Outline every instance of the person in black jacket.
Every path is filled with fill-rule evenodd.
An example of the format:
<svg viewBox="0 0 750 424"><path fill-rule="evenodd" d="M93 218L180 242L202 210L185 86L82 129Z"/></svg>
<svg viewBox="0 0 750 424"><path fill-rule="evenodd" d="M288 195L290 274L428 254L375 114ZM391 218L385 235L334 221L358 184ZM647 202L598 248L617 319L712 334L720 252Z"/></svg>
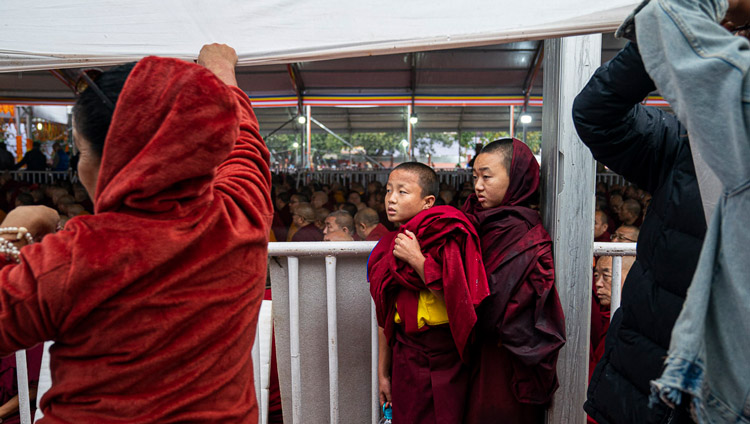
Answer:
<svg viewBox="0 0 750 424"><path fill-rule="evenodd" d="M33 148L26 153L21 161L17 163L13 168L18 169L25 165L26 165L28 171L42 171L46 170L47 166L47 158L41 150L41 145L37 142L33 142Z"/></svg>
<svg viewBox="0 0 750 424"><path fill-rule="evenodd" d="M673 326L680 312L697 263L706 229L706 222L686 130L676 117L664 111L638 104L656 88L645 70L636 44L629 44L612 60L599 68L574 102L573 116L578 134L596 159L653 195L638 238L637 258L624 284L621 306L615 313L606 339L604 356L597 365L591 379L584 410L600 424L684 423L692 421L684 411L673 411L663 404L649 405L650 381L660 377Z"/></svg>

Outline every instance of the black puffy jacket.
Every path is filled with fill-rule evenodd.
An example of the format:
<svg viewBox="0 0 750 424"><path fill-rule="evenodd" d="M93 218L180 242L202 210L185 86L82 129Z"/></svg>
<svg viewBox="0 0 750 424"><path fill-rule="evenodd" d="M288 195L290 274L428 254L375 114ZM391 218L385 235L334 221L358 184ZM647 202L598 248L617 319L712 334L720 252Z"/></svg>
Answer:
<svg viewBox="0 0 750 424"><path fill-rule="evenodd" d="M573 116L578 134L597 160L652 194L652 199L638 238L637 258L624 283L620 310L616 311L605 342L605 354L596 367L591 379L584 410L601 424L690 422L687 417L674 413L661 403L649 408L650 381L660 376L674 324L680 312L697 263L706 229L706 223L686 130L674 116L664 111L639 104L655 87L645 70L636 45L630 44L611 61L601 66L574 101Z"/></svg>

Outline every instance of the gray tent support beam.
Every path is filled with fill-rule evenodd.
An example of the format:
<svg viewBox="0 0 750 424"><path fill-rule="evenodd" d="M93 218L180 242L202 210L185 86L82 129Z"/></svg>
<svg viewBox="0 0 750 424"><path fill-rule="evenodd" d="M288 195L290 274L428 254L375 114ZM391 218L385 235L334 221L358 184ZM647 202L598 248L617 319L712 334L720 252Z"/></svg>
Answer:
<svg viewBox="0 0 750 424"><path fill-rule="evenodd" d="M337 139L350 148L350 150L354 148L354 146L343 138L338 135L316 119L311 117L310 120L313 124L314 123L326 132L332 136ZM383 168L383 166L375 159L365 154L364 157L378 167Z"/></svg>
<svg viewBox="0 0 750 424"><path fill-rule="evenodd" d="M560 385L548 414L548 424L586 423L586 418L582 406L585 402L588 378L593 242L595 165L590 152L577 136L572 117L572 106L574 99L601 62L601 34L545 40L543 132L542 163L542 209L543 223L553 239L556 279L556 285L565 314L567 341L559 357L557 369Z"/></svg>

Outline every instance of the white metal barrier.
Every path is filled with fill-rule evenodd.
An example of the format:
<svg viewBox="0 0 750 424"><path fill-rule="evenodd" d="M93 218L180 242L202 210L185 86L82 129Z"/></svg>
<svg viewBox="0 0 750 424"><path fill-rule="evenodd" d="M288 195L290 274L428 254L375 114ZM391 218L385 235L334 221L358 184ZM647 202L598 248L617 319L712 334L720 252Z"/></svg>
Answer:
<svg viewBox="0 0 750 424"><path fill-rule="evenodd" d="M66 171L34 171L18 170L16 171L7 171L13 180L25 182L33 184L51 184L62 180L76 182L77 180L77 175L72 170Z"/></svg>
<svg viewBox="0 0 750 424"><path fill-rule="evenodd" d="M385 185L391 169L365 170L328 170L304 171L300 171L290 174L296 178L297 186L313 181L323 184L339 183L347 187L356 182L365 185L372 181L378 181ZM436 170L441 183L445 183L453 187L457 187L465 182L472 181L472 174L470 170L465 169L444 171L442 170Z"/></svg>
<svg viewBox="0 0 750 424"><path fill-rule="evenodd" d="M621 301L622 273L622 256L636 256L637 243L624 243L598 242L594 244L594 256L609 256L613 257L611 288L610 319L614 318L614 312L620 307Z"/></svg>
<svg viewBox="0 0 750 424"><path fill-rule="evenodd" d="M337 302L337 286L340 282L337 277L337 257L357 257L365 267L367 258L377 242L293 242L291 243L269 243L268 257L286 257L288 270L289 334L289 353L291 361L291 424L298 424L309 420L303 419L302 400L302 361L300 325L300 258L318 257L324 260L327 321L327 340L329 400L329 422L335 424L348 421L340 416L339 369L339 346ZM634 256L636 252L636 243L594 243L594 255L599 256L613 256L611 310L613 314L620 304L620 283L622 271L622 256ZM377 366L378 366L378 330L374 304L370 301L369 317L362 317L370 321L370 379L371 423L377 424L380 415ZM31 424L29 410L29 395L25 351L16 352L21 424ZM261 386L260 368L258 364L259 352L254 348L253 355L255 371L255 387L259 394ZM366 284L362 284L361 289L369 294ZM262 419L266 412L261 410L258 418ZM279 357L283 354L281 350L276 350Z"/></svg>
<svg viewBox="0 0 750 424"><path fill-rule="evenodd" d="M606 183L609 188L613 185L618 185L623 186L627 184L627 182L624 177L618 174L611 172L606 172L602 173L596 173L596 182L602 182Z"/></svg>
<svg viewBox="0 0 750 424"><path fill-rule="evenodd" d="M385 185L391 169L363 170L335 170L329 169L313 171L299 170L287 170L279 169L279 171L295 178L298 187L312 181L322 184L329 184L338 183L347 187L356 182L365 185L372 181L378 181ZM441 183L445 183L453 187L458 187L463 183L472 181L472 172L468 169L459 169L455 170L436 170ZM596 182L605 182L609 187L614 184L623 185L627 184L626 180L621 175L610 172L606 172L596 174Z"/></svg>

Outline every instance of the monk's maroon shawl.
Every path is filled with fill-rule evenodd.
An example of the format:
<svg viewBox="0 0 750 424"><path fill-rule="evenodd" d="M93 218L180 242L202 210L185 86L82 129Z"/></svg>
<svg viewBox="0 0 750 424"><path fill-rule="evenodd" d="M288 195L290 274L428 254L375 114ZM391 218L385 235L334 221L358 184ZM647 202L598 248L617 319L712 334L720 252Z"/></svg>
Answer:
<svg viewBox="0 0 750 424"><path fill-rule="evenodd" d="M477 320L475 309L489 293L487 281L482 262L478 236L473 226L459 210L448 206L437 206L419 213L399 229L384 236L372 252L368 261L368 278L371 294L375 302L378 322L391 344L394 339L394 319L396 302L407 335L426 330L428 326L418 329L416 320L419 291L425 289L442 290L444 294L450 329L458 351L463 359L471 333ZM394 243L397 235L407 229L414 233L426 258L425 269L426 282L422 281L413 268L393 255Z"/></svg>
<svg viewBox="0 0 750 424"><path fill-rule="evenodd" d="M484 210L478 202L476 195L471 195L462 209L480 234L483 259L491 293L478 309L479 319L478 325L481 335L493 343L499 343L510 352L513 369L511 385L513 393L518 401L526 403L547 403L558 386L556 367L558 354L565 341L564 315L554 284L554 269L551 238L543 227L538 213L528 207L529 200L534 196L539 184L539 168L535 158L526 145L514 138L513 143L514 152L510 172L510 185L500 206Z"/></svg>

